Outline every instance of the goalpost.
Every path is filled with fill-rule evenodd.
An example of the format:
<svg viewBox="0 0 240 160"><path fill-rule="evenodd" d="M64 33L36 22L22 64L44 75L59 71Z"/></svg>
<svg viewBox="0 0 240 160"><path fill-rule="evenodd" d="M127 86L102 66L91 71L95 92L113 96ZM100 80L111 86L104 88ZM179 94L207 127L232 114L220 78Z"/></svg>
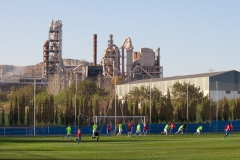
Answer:
<svg viewBox="0 0 240 160"><path fill-rule="evenodd" d="M113 127L114 125L114 133L116 133L118 126L118 125L120 122L126 127L128 126L126 126L130 121L134 124L135 124L139 123L144 125L145 123L146 125L146 120L145 116L93 116L93 121L101 126L101 131L103 126L103 125L112 124Z"/></svg>

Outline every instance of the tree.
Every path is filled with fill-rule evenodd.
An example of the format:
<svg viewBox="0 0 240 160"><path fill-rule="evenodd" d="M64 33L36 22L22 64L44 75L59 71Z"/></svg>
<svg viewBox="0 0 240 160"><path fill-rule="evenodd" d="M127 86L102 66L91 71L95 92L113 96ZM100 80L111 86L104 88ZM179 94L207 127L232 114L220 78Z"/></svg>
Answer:
<svg viewBox="0 0 240 160"><path fill-rule="evenodd" d="M166 120L166 107L164 103L164 97L160 96L159 107L159 118L161 122L162 122Z"/></svg>
<svg viewBox="0 0 240 160"><path fill-rule="evenodd" d="M10 104L10 109L8 117L10 127L11 126L13 126L14 120L14 112L12 104L12 101Z"/></svg>
<svg viewBox="0 0 240 160"><path fill-rule="evenodd" d="M217 107L216 103L211 101L210 104L211 113L210 114L211 119L209 120L216 120L216 115Z"/></svg>
<svg viewBox="0 0 240 160"><path fill-rule="evenodd" d="M37 121L40 125L42 122L42 106L43 105L39 104L37 110L37 115L36 119L37 117Z"/></svg>
<svg viewBox="0 0 240 160"><path fill-rule="evenodd" d="M138 101L136 99L134 106L134 116L138 116Z"/></svg>
<svg viewBox="0 0 240 160"><path fill-rule="evenodd" d="M26 96L22 95L19 101L19 121L21 126L23 126L25 121L25 97Z"/></svg>
<svg viewBox="0 0 240 160"><path fill-rule="evenodd" d="M61 124L64 125L65 123L64 115L62 110L60 110L60 114Z"/></svg>
<svg viewBox="0 0 240 160"><path fill-rule="evenodd" d="M49 115L50 117L49 112L49 101L48 97L45 97L45 101L43 105L42 119L45 125L47 125L47 124L49 121L50 118Z"/></svg>
<svg viewBox="0 0 240 160"><path fill-rule="evenodd" d="M27 110L27 126L32 126L34 123L34 106L32 102L31 104L30 102L29 107Z"/></svg>
<svg viewBox="0 0 240 160"><path fill-rule="evenodd" d="M49 113L49 120L50 124L53 124L54 122L54 99L53 95L50 95L49 106L48 105L49 109L48 108L49 112L48 115Z"/></svg>
<svg viewBox="0 0 240 160"><path fill-rule="evenodd" d="M19 113L18 109L18 105L17 96L15 98L14 110L13 108L14 112L13 110L13 115L14 125L17 126L18 124L18 111Z"/></svg>
<svg viewBox="0 0 240 160"><path fill-rule="evenodd" d="M28 107L27 110L27 126L30 126L30 115Z"/></svg>
<svg viewBox="0 0 240 160"><path fill-rule="evenodd" d="M173 120L173 107L171 101L171 97L170 93L169 88L168 88L166 100L166 122L169 122Z"/></svg>
<svg viewBox="0 0 240 160"><path fill-rule="evenodd" d="M240 119L240 99L239 97L236 101L236 115L237 119Z"/></svg>
<svg viewBox="0 0 240 160"><path fill-rule="evenodd" d="M151 113L152 113L151 116L151 121L152 123L156 123L157 121L156 122L157 116L157 112L156 103L154 99L152 100L153 104L152 102Z"/></svg>
<svg viewBox="0 0 240 160"><path fill-rule="evenodd" d="M223 100L223 118L224 120L228 120L229 118L229 108L228 101L226 97L224 97Z"/></svg>
<svg viewBox="0 0 240 160"><path fill-rule="evenodd" d="M55 117L54 118L56 126L58 123L58 109L56 104L55 111Z"/></svg>
<svg viewBox="0 0 240 160"><path fill-rule="evenodd" d="M5 126L5 115L4 108L2 108L2 117L1 118L2 126Z"/></svg>
<svg viewBox="0 0 240 160"><path fill-rule="evenodd" d="M189 103L189 121L192 122L196 121L196 104L197 106L196 102L196 100L195 102L192 98Z"/></svg>
<svg viewBox="0 0 240 160"><path fill-rule="evenodd" d="M93 111L93 116L98 116L100 111L99 108L99 102L98 101L100 97L96 94L94 94L92 99Z"/></svg>
<svg viewBox="0 0 240 160"><path fill-rule="evenodd" d="M187 107L186 109L187 103L187 96L190 98L188 98L190 103L191 102L192 108L191 107L190 109L190 104L189 102L189 106L190 112L189 117L194 118L196 115L196 106L202 102L203 93L204 92L200 91L200 87L195 87L195 85L187 84L186 82L182 83L177 82L173 84L172 89L172 93L171 91L172 97L172 103L174 107L174 109L175 117L178 117L179 121L185 121L186 119L186 115ZM188 89L188 93L187 91ZM192 112L191 110L192 109ZM177 113L177 116L176 115Z"/></svg>
<svg viewBox="0 0 240 160"><path fill-rule="evenodd" d="M73 125L75 121L75 110L73 106L72 98L70 98L70 108L69 106L70 110L69 115L69 120L70 122L69 121L70 125ZM72 96L71 95L71 97L72 97Z"/></svg>
<svg viewBox="0 0 240 160"><path fill-rule="evenodd" d="M128 112L129 114L128 110L128 106L127 102L128 104L127 100L125 100L123 106L123 115L128 116Z"/></svg>

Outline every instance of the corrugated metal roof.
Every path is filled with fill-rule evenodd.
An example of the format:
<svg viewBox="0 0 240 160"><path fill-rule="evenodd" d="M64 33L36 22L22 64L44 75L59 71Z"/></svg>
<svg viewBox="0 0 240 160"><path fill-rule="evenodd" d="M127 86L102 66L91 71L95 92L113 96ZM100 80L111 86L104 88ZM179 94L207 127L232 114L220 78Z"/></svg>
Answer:
<svg viewBox="0 0 240 160"><path fill-rule="evenodd" d="M152 79L152 82L159 81L166 81L170 80L185 79L192 78L205 77L209 77L221 74L232 71L233 71L235 70L231 70L229 71L224 71L216 72L204 73L198 74L188 75L178 76L170 77L162 78L158 78ZM129 84L142 83L149 82L150 79L146 79L142 80L139 80L126 83L124 84Z"/></svg>

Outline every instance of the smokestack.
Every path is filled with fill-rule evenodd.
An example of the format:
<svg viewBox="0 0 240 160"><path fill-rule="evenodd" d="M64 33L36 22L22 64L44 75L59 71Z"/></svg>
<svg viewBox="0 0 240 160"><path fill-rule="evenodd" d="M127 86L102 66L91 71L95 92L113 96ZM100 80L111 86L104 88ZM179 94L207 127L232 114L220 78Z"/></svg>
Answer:
<svg viewBox="0 0 240 160"><path fill-rule="evenodd" d="M97 34L94 34L93 37L93 66L96 66L97 64Z"/></svg>
<svg viewBox="0 0 240 160"><path fill-rule="evenodd" d="M44 43L44 54L43 58L44 64L44 75L47 80L49 77L48 78L49 74L49 42L47 39Z"/></svg>
<svg viewBox="0 0 240 160"><path fill-rule="evenodd" d="M157 66L160 66L160 48L156 48L156 54L157 62Z"/></svg>

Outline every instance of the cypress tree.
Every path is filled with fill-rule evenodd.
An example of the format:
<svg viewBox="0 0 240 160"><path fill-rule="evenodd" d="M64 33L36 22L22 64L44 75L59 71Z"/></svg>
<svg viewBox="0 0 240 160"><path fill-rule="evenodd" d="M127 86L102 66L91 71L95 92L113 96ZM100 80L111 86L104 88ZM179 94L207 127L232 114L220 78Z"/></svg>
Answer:
<svg viewBox="0 0 240 160"><path fill-rule="evenodd" d="M49 103L49 107L48 105L49 109L49 120L50 124L53 124L54 122L54 99L52 94L50 97Z"/></svg>
<svg viewBox="0 0 240 160"><path fill-rule="evenodd" d="M134 116L138 116L138 101L136 99L134 107Z"/></svg>
<svg viewBox="0 0 240 160"><path fill-rule="evenodd" d="M55 123L57 126L58 122L58 109L56 104L55 114L55 118L54 116L55 120Z"/></svg>
<svg viewBox="0 0 240 160"><path fill-rule="evenodd" d="M11 126L13 126L14 120L14 112L12 104L12 101L10 104L10 109L8 117L10 127Z"/></svg>
<svg viewBox="0 0 240 160"><path fill-rule="evenodd" d="M154 99L153 99L152 103L153 101L152 105L151 110L151 121L152 123L156 123L156 113L157 115L156 107L156 103Z"/></svg>
<svg viewBox="0 0 240 160"><path fill-rule="evenodd" d="M4 107L2 110L2 115L1 119L2 123L2 126L5 126L5 118Z"/></svg>
<svg viewBox="0 0 240 160"><path fill-rule="evenodd" d="M13 115L14 125L17 126L18 124L18 113L19 113L18 109L18 105L17 96L15 98L14 110L13 108L14 112L13 110Z"/></svg>
<svg viewBox="0 0 240 160"><path fill-rule="evenodd" d="M62 110L61 109L60 114L61 124L64 125L65 123L64 115Z"/></svg>
<svg viewBox="0 0 240 160"><path fill-rule="evenodd" d="M38 105L37 114L37 121L40 125L42 122L42 108L41 104Z"/></svg>
<svg viewBox="0 0 240 160"><path fill-rule="evenodd" d="M27 115L28 115L27 120L28 122L27 121L28 125L29 126L33 126L34 124L34 105L35 104L31 103L30 102L28 111Z"/></svg>
<svg viewBox="0 0 240 160"><path fill-rule="evenodd" d="M228 120L229 118L229 107L228 102L226 97L224 97L223 100L223 118L224 120Z"/></svg>
<svg viewBox="0 0 240 160"><path fill-rule="evenodd" d="M50 116L49 113L49 101L47 97L46 97L44 102L42 115L42 119L45 125L47 125L47 123L48 123L50 118L48 117Z"/></svg>
<svg viewBox="0 0 240 160"><path fill-rule="evenodd" d="M30 126L30 113L28 107L27 110L27 126Z"/></svg>
<svg viewBox="0 0 240 160"><path fill-rule="evenodd" d="M166 122L169 122L173 120L173 107L171 103L171 100L169 88L168 89L167 93L166 106L166 114L167 112L166 118Z"/></svg>
<svg viewBox="0 0 240 160"><path fill-rule="evenodd" d="M25 97L23 94L21 98L19 101L19 121L21 126L24 125L25 119Z"/></svg>

